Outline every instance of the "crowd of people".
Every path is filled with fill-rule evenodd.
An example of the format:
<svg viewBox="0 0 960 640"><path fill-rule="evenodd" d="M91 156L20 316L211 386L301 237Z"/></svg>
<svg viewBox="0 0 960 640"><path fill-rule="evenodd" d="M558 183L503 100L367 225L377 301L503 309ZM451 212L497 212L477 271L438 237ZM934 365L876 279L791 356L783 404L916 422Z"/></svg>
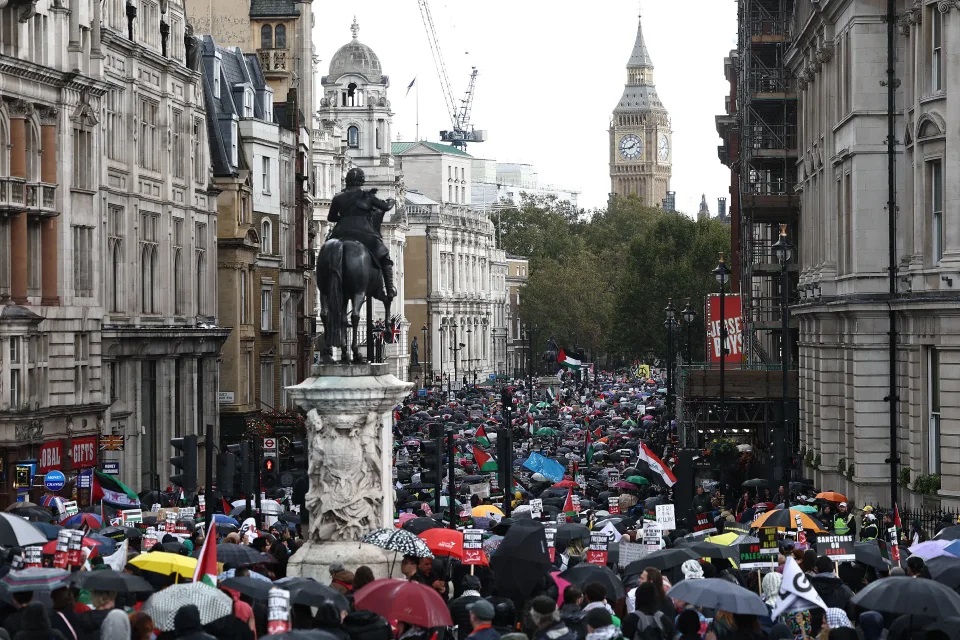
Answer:
<svg viewBox="0 0 960 640"><path fill-rule="evenodd" d="M820 492L804 481L776 487L750 476L749 443L738 443L739 470L696 476L695 488L678 486L679 447L659 374L643 370L611 374L559 373L549 390L463 384L457 391L438 387L414 393L395 409L393 460L395 518L391 526L368 533L362 541L385 549L390 575L377 576L374 568L335 561L321 580L287 576L288 561L300 546L301 515L282 510L268 521L247 520L242 508L224 503L206 536L201 526L179 522L147 545L143 527L113 526L83 511L62 521L43 517L44 505L24 506L0 515L0 540L16 528L23 544L2 543L7 554L0 578L0 640L120 640L297 637L331 640L644 640L715 640L960 638L960 541L960 527L944 521L930 541L919 523L901 528L897 513L855 504L835 492ZM55 542L62 528L84 530L83 554L67 561ZM744 559L770 530L776 533L758 568ZM21 525L45 535L42 560L25 551L32 543ZM683 489L693 495L688 505L677 499ZM163 514L154 514L153 526L165 521Z"/></svg>

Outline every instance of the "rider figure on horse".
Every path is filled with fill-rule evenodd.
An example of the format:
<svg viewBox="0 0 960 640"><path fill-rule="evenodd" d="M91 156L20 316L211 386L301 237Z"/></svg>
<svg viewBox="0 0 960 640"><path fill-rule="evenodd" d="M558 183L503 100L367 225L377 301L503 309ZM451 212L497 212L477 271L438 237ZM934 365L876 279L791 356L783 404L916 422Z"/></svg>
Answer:
<svg viewBox="0 0 960 640"><path fill-rule="evenodd" d="M365 246L379 265L383 276L386 297L392 299L398 294L394 284L393 262L377 226L374 222L374 217L382 218L382 214L394 207L395 199L380 200L376 195L376 189L364 190L365 176L361 168L353 168L348 171L346 178L346 189L333 197L327 220L335 225L329 237L341 240L353 240L359 242Z"/></svg>

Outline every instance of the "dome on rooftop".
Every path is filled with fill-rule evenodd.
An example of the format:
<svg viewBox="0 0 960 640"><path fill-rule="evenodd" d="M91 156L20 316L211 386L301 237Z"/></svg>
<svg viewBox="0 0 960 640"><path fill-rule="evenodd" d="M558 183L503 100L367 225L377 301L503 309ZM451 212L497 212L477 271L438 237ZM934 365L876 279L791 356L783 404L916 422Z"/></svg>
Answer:
<svg viewBox="0 0 960 640"><path fill-rule="evenodd" d="M355 18L351 29L353 33L353 39L348 43L340 48L334 55L330 62L328 78L334 81L347 74L355 74L363 76L368 82L377 83L381 82L383 75L380 60L372 49L358 40L359 27Z"/></svg>

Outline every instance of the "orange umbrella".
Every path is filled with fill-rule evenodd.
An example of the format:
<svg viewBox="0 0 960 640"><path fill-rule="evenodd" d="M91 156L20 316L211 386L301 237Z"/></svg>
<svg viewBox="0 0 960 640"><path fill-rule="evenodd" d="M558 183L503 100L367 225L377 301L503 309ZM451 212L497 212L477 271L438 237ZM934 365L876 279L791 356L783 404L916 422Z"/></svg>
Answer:
<svg viewBox="0 0 960 640"><path fill-rule="evenodd" d="M815 497L818 499L822 499L831 502L839 503L840 502L847 502L847 497L837 492L830 491L818 493Z"/></svg>
<svg viewBox="0 0 960 640"><path fill-rule="evenodd" d="M796 518L800 517L802 529L811 530L818 533L826 533L825 529L818 521L807 514L790 508L789 512L785 509L776 509L763 514L749 525L753 529L757 529L765 527L774 527L780 529L796 529Z"/></svg>

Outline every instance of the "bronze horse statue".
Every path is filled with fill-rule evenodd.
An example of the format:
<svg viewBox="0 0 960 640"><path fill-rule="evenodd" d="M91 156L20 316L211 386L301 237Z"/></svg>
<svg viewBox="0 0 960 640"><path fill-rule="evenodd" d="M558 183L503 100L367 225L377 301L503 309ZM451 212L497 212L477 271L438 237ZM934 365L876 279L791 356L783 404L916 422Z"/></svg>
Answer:
<svg viewBox="0 0 960 640"><path fill-rule="evenodd" d="M341 348L341 363L363 362L358 343L358 328L361 310L365 302L376 299L384 303L385 315L389 323L384 333L384 342L393 343L395 319L390 316L392 298L385 295L380 267L366 247L359 241L330 238L324 242L319 254L317 266L317 277L321 306L321 316L325 337L324 359L328 362L333 362L333 346ZM385 211L376 210L372 221L379 234ZM346 330L348 326L352 328L351 349L348 353ZM372 311L372 304L368 304L368 316ZM373 335L367 335L368 343L373 339ZM348 302L351 307L348 320ZM368 323L373 321L368 317Z"/></svg>

